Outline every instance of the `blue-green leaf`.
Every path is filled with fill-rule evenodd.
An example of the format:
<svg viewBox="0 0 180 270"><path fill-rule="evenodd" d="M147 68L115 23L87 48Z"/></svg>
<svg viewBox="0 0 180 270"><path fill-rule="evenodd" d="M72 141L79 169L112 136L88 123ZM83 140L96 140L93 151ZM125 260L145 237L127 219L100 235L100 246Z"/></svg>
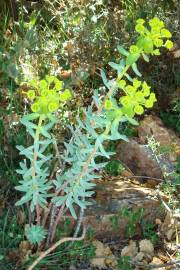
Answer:
<svg viewBox="0 0 180 270"><path fill-rule="evenodd" d="M109 89L110 89L109 82L104 71L105 70L101 70L101 75L104 85Z"/></svg>
<svg viewBox="0 0 180 270"><path fill-rule="evenodd" d="M125 56L128 56L129 54L129 52L128 51L124 49L125 48L121 46L117 46L117 51L118 49L119 53Z"/></svg>
<svg viewBox="0 0 180 270"><path fill-rule="evenodd" d="M137 65L138 64L134 63L132 65L133 72L134 71L137 76L141 77L142 75L139 71L137 67Z"/></svg>
<svg viewBox="0 0 180 270"><path fill-rule="evenodd" d="M149 58L146 54L142 53L143 59L147 62L149 62Z"/></svg>

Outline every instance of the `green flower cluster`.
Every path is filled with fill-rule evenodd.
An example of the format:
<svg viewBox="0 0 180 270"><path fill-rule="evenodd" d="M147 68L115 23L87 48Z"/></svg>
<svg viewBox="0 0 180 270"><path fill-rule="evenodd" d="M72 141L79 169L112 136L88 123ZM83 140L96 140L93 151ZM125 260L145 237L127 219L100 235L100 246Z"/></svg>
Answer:
<svg viewBox="0 0 180 270"><path fill-rule="evenodd" d="M150 86L148 86L146 82L142 82L136 79L134 79L132 85L126 85L126 81L122 80L118 81L118 86L123 90L126 95L121 97L119 101L122 106L120 108L114 105L114 102L111 100L106 100L105 103L104 108L108 111L107 115L113 115L120 118L124 115L130 118L132 118L136 115L134 114L141 115L144 113L144 108L152 108L156 99L155 94L150 92Z"/></svg>
<svg viewBox="0 0 180 270"><path fill-rule="evenodd" d="M173 43L170 39L172 36L169 30L164 27L164 22L159 19L159 18L156 17L152 19L149 22L150 29L148 31L148 28L144 25L145 21L142 19L138 19L137 22L135 29L140 35L135 45L130 46L130 53L127 58L127 64L131 65L133 63L140 57L141 53L148 54L156 55L160 55L160 51L159 48L164 47L168 48L166 49L170 49L173 47Z"/></svg>
<svg viewBox="0 0 180 270"><path fill-rule="evenodd" d="M122 106L122 110L123 114L129 117L134 117L135 114L140 115L144 114L144 107L147 108L152 108L156 99L155 94L150 92L150 86L148 86L146 82L142 82L136 79L134 79L132 85L126 85L126 84L125 80L120 80L118 84L120 88L122 88L126 95L126 96L121 97L119 101Z"/></svg>
<svg viewBox="0 0 180 270"><path fill-rule="evenodd" d="M62 90L63 88L63 82L59 80L54 76L46 76L44 80L39 81L35 80L30 81L30 85L33 89L28 91L27 93L27 97L31 100L32 100L31 110L40 114L45 114L52 113L56 111L60 108L61 108L64 103L72 97L72 95L69 89Z"/></svg>

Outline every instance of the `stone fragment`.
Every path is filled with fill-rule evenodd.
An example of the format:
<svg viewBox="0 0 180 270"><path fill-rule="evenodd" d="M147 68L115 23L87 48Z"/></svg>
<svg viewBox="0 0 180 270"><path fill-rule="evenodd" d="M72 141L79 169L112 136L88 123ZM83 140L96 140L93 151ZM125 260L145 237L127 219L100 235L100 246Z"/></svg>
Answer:
<svg viewBox="0 0 180 270"><path fill-rule="evenodd" d="M129 139L129 142L121 142L117 144L116 153L115 159L120 160L124 164L131 170L134 175L139 176L145 176L143 181L147 181L145 177L150 177L154 178L163 179L165 174L173 172L176 159L180 154L180 139L176 134L176 133L169 129L164 126L160 118L151 115L144 118L137 129L138 133L138 137ZM148 138L154 138L155 142L159 143L159 148L158 146L157 152L153 153L152 149L148 145ZM148 180L153 189L157 183L158 185L158 180L155 182L151 182L155 180L153 179Z"/></svg>
<svg viewBox="0 0 180 270"><path fill-rule="evenodd" d="M123 248L121 252L121 256L124 257L124 256L135 257L137 255L138 251L138 249L135 241L130 240L130 241L129 245Z"/></svg>
<svg viewBox="0 0 180 270"><path fill-rule="evenodd" d="M158 270L166 270L164 266L163 268L162 266L163 262L162 260L156 257L153 257L153 259L151 263L150 262L150 266L155 265L156 265L156 267L159 265L160 267L161 265L161 268L156 268L157 269L156 270L160 269Z"/></svg>
<svg viewBox="0 0 180 270"><path fill-rule="evenodd" d="M139 252L134 258L134 261L140 261L141 262L142 261L144 257L144 253L143 252Z"/></svg>
<svg viewBox="0 0 180 270"><path fill-rule="evenodd" d="M110 236L117 236L121 235L122 237L125 235L127 226L127 217L118 216L124 208L129 210L137 212L144 208L144 217L143 215L144 222L154 222L158 218L164 220L165 215L165 211L162 211L161 205L161 201L157 198L156 191L138 184L133 183L124 178L120 176L117 176L112 178L108 181L99 180L95 190L96 192L92 200L92 205L88 207L85 211L83 222L84 224L93 229L96 236L100 237L105 235ZM118 220L116 228L112 225L112 218L117 216ZM160 192L161 198L166 202L168 202L168 196ZM64 218L67 218L73 221L73 217L68 212ZM77 214L79 209L76 209ZM72 225L75 223L71 223Z"/></svg>
<svg viewBox="0 0 180 270"><path fill-rule="evenodd" d="M177 157L180 153L180 138L178 138L174 131L165 127L162 121L159 117L155 116L149 115L142 120L138 128L138 132L139 140L141 144L146 144L147 142L147 137L149 137L153 136L156 141L159 142L161 147L169 147L170 151L166 154L166 158L171 162L172 162L176 161Z"/></svg>
<svg viewBox="0 0 180 270"><path fill-rule="evenodd" d="M104 255L104 247L103 243L97 240L94 240L92 244L94 245L96 249L95 254L95 258L92 258L90 261L93 266L103 267L107 266L105 264L105 258L103 257Z"/></svg>
<svg viewBox="0 0 180 270"><path fill-rule="evenodd" d="M152 256L154 253L154 247L150 240L144 239L143 241L142 239L139 243L140 252L142 252L148 254Z"/></svg>
<svg viewBox="0 0 180 270"><path fill-rule="evenodd" d="M117 266L117 261L115 257L112 253L111 249L107 246L106 246L101 242L97 240L94 240L93 243L96 249L95 253L95 257L92 259L90 261L93 266L100 267L102 268L107 266L109 267L113 267Z"/></svg>
<svg viewBox="0 0 180 270"><path fill-rule="evenodd" d="M154 178L163 178L163 175L161 170L157 162L152 155L151 151L150 151L146 145L142 145L139 143L134 139L130 139L129 142L120 142L117 147L116 152L116 158L123 162L127 167L129 167L132 172L137 176L146 176Z"/></svg>

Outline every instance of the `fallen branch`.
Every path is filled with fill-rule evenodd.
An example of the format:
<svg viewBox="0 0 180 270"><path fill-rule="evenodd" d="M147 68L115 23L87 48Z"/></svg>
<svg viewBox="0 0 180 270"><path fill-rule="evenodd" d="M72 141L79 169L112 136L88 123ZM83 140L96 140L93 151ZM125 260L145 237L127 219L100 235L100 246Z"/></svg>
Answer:
<svg viewBox="0 0 180 270"><path fill-rule="evenodd" d="M74 238L72 237L66 237L58 241L54 244L48 249L40 254L40 255L27 270L33 270L36 265L44 258L50 253L54 250L60 245L63 243L70 241L80 241L84 239L86 233L86 229L84 226L83 232L81 237Z"/></svg>
<svg viewBox="0 0 180 270"><path fill-rule="evenodd" d="M158 182L165 182L165 180L160 178L151 177L147 176L143 176L139 175L141 176L134 175L132 176L124 177L128 179L136 178L142 178L143 180L147 179L154 180ZM141 179L139 180L143 181Z"/></svg>

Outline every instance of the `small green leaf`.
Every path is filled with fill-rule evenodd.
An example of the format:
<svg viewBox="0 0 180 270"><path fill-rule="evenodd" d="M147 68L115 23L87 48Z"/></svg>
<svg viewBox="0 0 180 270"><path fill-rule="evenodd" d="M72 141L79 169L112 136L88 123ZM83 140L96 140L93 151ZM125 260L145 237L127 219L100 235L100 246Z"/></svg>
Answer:
<svg viewBox="0 0 180 270"><path fill-rule="evenodd" d="M101 75L104 85L109 89L110 89L109 82L104 71L105 70L101 70Z"/></svg>
<svg viewBox="0 0 180 270"><path fill-rule="evenodd" d="M149 62L149 58L146 54L142 53L143 59L147 62Z"/></svg>
<svg viewBox="0 0 180 270"><path fill-rule="evenodd" d="M126 116L128 121L133 125L137 125L136 126L140 124L134 119L130 117L128 117Z"/></svg>
<svg viewBox="0 0 180 270"><path fill-rule="evenodd" d="M76 219L77 219L77 216L74 209L72 204L70 204L69 207L69 209L73 218Z"/></svg>
<svg viewBox="0 0 180 270"><path fill-rule="evenodd" d="M138 64L134 63L132 65L133 72L134 71L137 76L141 77L142 75L139 71L137 67L137 65Z"/></svg>
<svg viewBox="0 0 180 270"><path fill-rule="evenodd" d="M51 139L51 135L48 133L44 127L41 127L40 131L44 137L48 137L46 138Z"/></svg>
<svg viewBox="0 0 180 270"><path fill-rule="evenodd" d="M117 49L119 52L121 54L125 56L128 56L129 54L130 53L121 46L118 46Z"/></svg>
<svg viewBox="0 0 180 270"><path fill-rule="evenodd" d="M119 65L113 62L109 62L108 65L109 63L109 67L110 65L113 69L118 70L119 69Z"/></svg>

